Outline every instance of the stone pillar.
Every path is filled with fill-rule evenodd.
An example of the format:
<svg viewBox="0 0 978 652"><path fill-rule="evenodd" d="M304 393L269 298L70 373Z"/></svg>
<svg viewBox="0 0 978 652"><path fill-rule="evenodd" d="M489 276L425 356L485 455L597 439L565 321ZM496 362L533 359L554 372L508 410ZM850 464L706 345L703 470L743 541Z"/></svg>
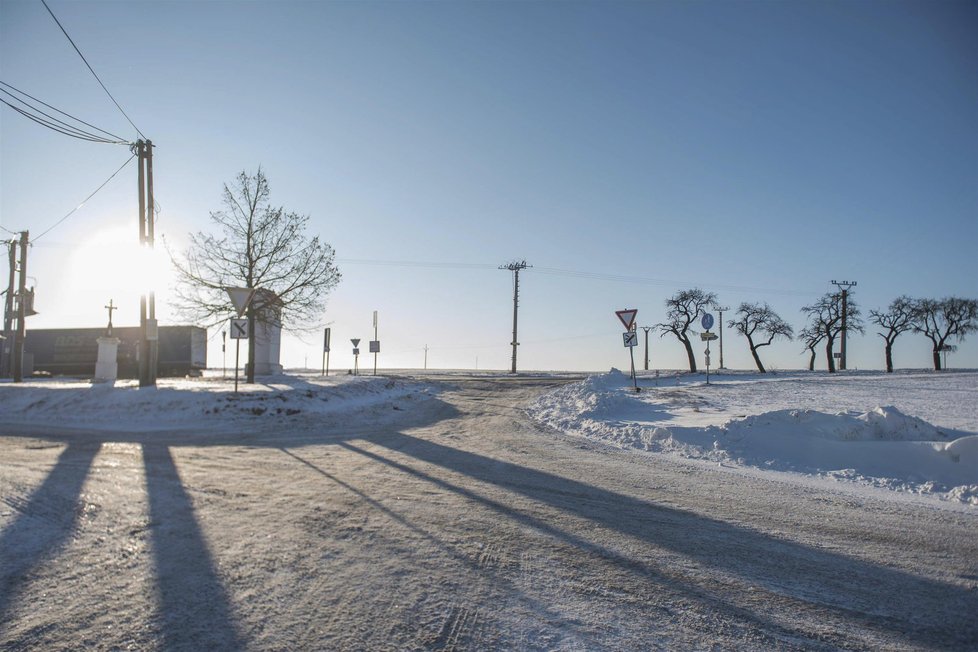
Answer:
<svg viewBox="0 0 978 652"><path fill-rule="evenodd" d="M96 365L95 378L96 381L115 381L118 376L118 365L117 358L118 346L120 342L119 338L106 336L97 338L98 346L98 356Z"/></svg>

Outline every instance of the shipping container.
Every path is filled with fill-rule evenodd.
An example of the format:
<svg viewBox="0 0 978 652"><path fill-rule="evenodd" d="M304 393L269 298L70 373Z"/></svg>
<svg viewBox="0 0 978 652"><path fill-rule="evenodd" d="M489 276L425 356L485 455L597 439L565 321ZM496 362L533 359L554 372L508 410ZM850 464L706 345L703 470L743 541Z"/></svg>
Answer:
<svg viewBox="0 0 978 652"><path fill-rule="evenodd" d="M71 329L35 329L27 331L25 341L25 359L33 358L33 372L54 375L89 377L94 376L98 352L97 339L106 335L106 328L75 328ZM199 375L206 367L206 329L194 326L159 326L159 336L158 377L180 377L190 375ZM119 378L138 378L138 345L140 334L140 327L114 327L112 335L120 340L117 357Z"/></svg>

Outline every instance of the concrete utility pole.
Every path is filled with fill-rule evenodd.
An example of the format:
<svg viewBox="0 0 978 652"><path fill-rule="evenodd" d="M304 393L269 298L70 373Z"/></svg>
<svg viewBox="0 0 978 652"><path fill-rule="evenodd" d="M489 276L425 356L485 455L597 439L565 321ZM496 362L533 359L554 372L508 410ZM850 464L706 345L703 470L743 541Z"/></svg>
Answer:
<svg viewBox="0 0 978 652"><path fill-rule="evenodd" d="M519 271L529 267L524 259L523 261L515 262L499 267L499 269L511 270L514 274L514 297L513 320L512 353L512 360L511 373L515 374L517 371L517 348L519 344L517 333L519 284Z"/></svg>
<svg viewBox="0 0 978 652"><path fill-rule="evenodd" d="M841 333L841 345L840 370L846 370L847 365L847 295L850 288L856 286L857 282L842 281L838 282L832 279L831 283L841 288L841 318L842 322Z"/></svg>
<svg viewBox="0 0 978 652"><path fill-rule="evenodd" d="M16 251L17 241L12 239L7 242L9 253L9 280L5 298L4 323L2 349L0 353L0 377L8 377L12 371L13 332L14 306L13 300L16 277Z"/></svg>
<svg viewBox="0 0 978 652"><path fill-rule="evenodd" d="M723 312L731 309L728 307L721 307L715 305L714 308L719 314L719 365L718 369L724 369L723 346Z"/></svg>
<svg viewBox="0 0 978 652"><path fill-rule="evenodd" d="M23 382L23 375L24 342L26 334L25 326L27 295L26 287L27 269L27 249L29 237L29 231L21 231L20 236L20 258L18 295L18 322L16 338L14 344L12 365L14 382Z"/></svg>
<svg viewBox="0 0 978 652"><path fill-rule="evenodd" d="M649 326L642 326L642 328L645 333L645 349L644 370L649 370L649 339L648 341L649 331L655 327Z"/></svg>
<svg viewBox="0 0 978 652"><path fill-rule="evenodd" d="M155 243L155 206L153 192L152 150L153 146L151 141L137 140L133 148L138 157L139 242L141 247L146 247L151 253ZM158 360L158 329L155 311L155 292L148 288L148 292L140 296L140 340L138 350L139 374L139 386L156 386Z"/></svg>

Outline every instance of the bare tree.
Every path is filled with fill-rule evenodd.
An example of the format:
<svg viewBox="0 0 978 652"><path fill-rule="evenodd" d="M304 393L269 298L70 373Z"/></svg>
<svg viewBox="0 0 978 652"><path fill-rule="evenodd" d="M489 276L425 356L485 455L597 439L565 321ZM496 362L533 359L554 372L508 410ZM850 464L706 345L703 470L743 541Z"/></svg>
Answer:
<svg viewBox="0 0 978 652"><path fill-rule="evenodd" d="M694 373L697 369L695 358L688 334L690 327L700 314L709 306L717 302L716 294L698 289L680 290L665 302L667 309L667 321L656 325L660 330L660 337L670 333L676 336L684 346L688 357L690 371Z"/></svg>
<svg viewBox="0 0 978 652"><path fill-rule="evenodd" d="M234 312L224 287L245 287L263 290L262 297L275 296L274 300L250 306L247 313L249 324L249 358L247 368L247 382L254 382L255 343L255 322L278 322L285 330L300 331L322 316L329 291L337 285L342 276L334 263L335 253L330 245L305 235L309 217L272 206L269 201L270 187L264 172L260 168L253 176L242 171L231 185L225 184L223 192L224 209L209 214L218 234L199 232L190 235L190 244L181 256L170 255L177 273L176 307L183 315L210 326L223 322Z"/></svg>
<svg viewBox="0 0 978 652"><path fill-rule="evenodd" d="M901 296L893 301L886 312L871 310L869 316L870 321L885 330L877 333L885 342L885 356L886 372L893 373L892 347L896 339L900 334L913 329L917 306L917 302L906 296Z"/></svg>
<svg viewBox="0 0 978 652"><path fill-rule="evenodd" d="M813 333L818 333L825 342L825 348L828 370L831 374L836 371L833 353L835 339L842 331L842 292L828 292L815 303L800 309L808 315L810 320L809 327ZM861 312L853 298L854 293L849 291L846 298L847 310L847 322L846 326L848 330L863 333L864 329L861 317Z"/></svg>
<svg viewBox="0 0 978 652"><path fill-rule="evenodd" d="M758 370L762 373L767 373L760 359L757 349L771 345L776 338L782 337L789 340L793 338L793 328L786 322L766 303L745 303L740 304L736 318L729 321L728 326L747 338L750 350Z"/></svg>
<svg viewBox="0 0 978 652"><path fill-rule="evenodd" d="M948 339L952 338L962 341L967 334L978 330L978 300L950 297L941 300L923 299L917 302L913 330L923 334L930 339L933 345L932 349L934 369L938 371L942 369L940 354L945 348Z"/></svg>
<svg viewBox="0 0 978 652"><path fill-rule="evenodd" d="M805 343L805 350L809 352L810 356L808 366L809 371L814 371L817 352L816 348L820 342L824 339L825 335L812 324L803 328L798 337Z"/></svg>

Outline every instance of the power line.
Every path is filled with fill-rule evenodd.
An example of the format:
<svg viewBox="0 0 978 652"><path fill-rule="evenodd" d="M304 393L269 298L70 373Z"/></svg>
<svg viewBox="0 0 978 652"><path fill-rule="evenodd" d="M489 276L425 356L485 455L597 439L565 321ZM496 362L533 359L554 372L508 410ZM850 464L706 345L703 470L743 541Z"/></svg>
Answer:
<svg viewBox="0 0 978 652"><path fill-rule="evenodd" d="M123 115L140 136L145 139L144 135L133 122L105 86L94 70L53 12L50 8L45 0L40 0L66 37L108 96Z"/></svg>
<svg viewBox="0 0 978 652"><path fill-rule="evenodd" d="M1 98L0 103L4 104L31 120L41 125L49 128L57 132L65 135L92 142L109 143L114 142L87 134L80 130L73 128L58 127L55 123L36 116L20 108Z"/></svg>
<svg viewBox="0 0 978 652"><path fill-rule="evenodd" d="M58 113L114 139L110 141L101 136L86 131L51 115L32 105L28 102L4 89L0 89L4 93L16 101L57 123L93 139L100 139L117 144L128 144L123 138L80 119L45 102L1 80L0 85L4 86L21 95Z"/></svg>
<svg viewBox="0 0 978 652"><path fill-rule="evenodd" d="M79 204L63 217L46 230L36 237L31 239L32 244L62 223L83 206L96 194L103 188L124 168L137 156L134 154L128 159L115 172L90 194Z"/></svg>

